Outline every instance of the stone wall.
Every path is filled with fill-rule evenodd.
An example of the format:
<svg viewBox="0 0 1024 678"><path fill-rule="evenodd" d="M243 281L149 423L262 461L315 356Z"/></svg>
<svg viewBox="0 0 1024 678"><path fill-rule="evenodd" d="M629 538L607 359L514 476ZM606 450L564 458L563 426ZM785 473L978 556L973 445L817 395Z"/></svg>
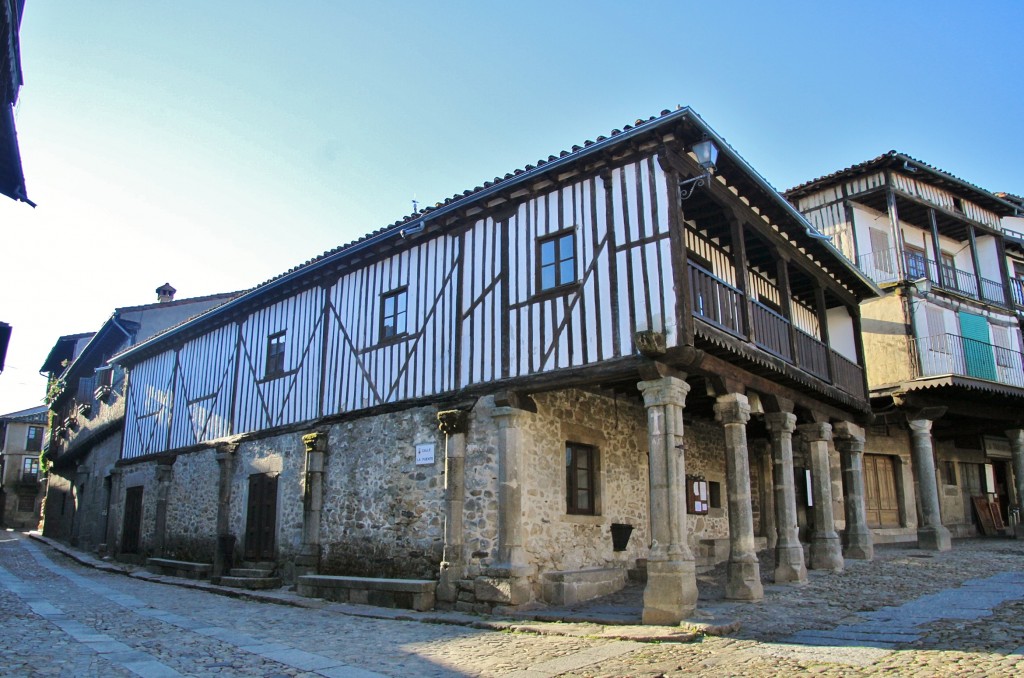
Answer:
<svg viewBox="0 0 1024 678"><path fill-rule="evenodd" d="M436 578L440 567L444 533L444 436L438 429L437 408L421 407L338 424L330 428L325 464L323 509L321 523L321 574L414 578ZM302 495L297 484L290 479L282 485L282 524L287 526L287 549L301 543ZM429 464L416 464L416 445L434 445L434 461ZM301 474L303 461L300 444L296 468ZM292 534L300 541L292 543Z"/></svg>
<svg viewBox="0 0 1024 678"><path fill-rule="evenodd" d="M632 567L638 557L646 557L648 538L648 482L646 414L643 408L627 400L617 400L578 390L568 390L534 395L538 413L525 419L530 423L523 434L523 504L524 544L529 560L540 572L616 566ZM569 515L566 506L566 442L592 445L598 452L596 515ZM625 552L613 552L610 527L613 522L632 525L634 529Z"/></svg>
<svg viewBox="0 0 1024 678"><path fill-rule="evenodd" d="M722 426L713 420L689 415L684 411L684 420L685 468L688 475L703 476L709 483L715 482L720 484L721 495L721 505L716 508L710 508L707 515L688 515L688 537L695 554L700 552L699 544L701 540L727 539L729 533L724 430ZM752 468L752 473L757 472Z"/></svg>
<svg viewBox="0 0 1024 678"><path fill-rule="evenodd" d="M168 495L164 552L164 557L179 560L209 563L213 561L217 535L216 524L218 505L219 472L215 450L207 449L197 452L178 456L173 465L171 486Z"/></svg>
<svg viewBox="0 0 1024 678"><path fill-rule="evenodd" d="M111 504L110 518L113 522L116 539L116 552L121 559L144 562L146 558L153 556L155 551L157 488L155 473L157 464L155 461L148 461L124 467L119 486L116 490L115 503ZM124 524L124 513L126 492L128 488L143 486L142 513L138 554L121 554Z"/></svg>
<svg viewBox="0 0 1024 678"><path fill-rule="evenodd" d="M74 500L71 487L71 480L58 474L51 470L48 475L46 496L42 510L43 528L44 536L62 541L70 541L72 520L74 510Z"/></svg>

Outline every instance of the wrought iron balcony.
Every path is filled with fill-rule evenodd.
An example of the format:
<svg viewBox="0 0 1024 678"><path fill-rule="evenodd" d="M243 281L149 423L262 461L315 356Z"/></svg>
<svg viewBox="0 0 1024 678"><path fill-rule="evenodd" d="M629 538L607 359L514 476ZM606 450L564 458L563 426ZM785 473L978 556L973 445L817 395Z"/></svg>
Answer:
<svg viewBox="0 0 1024 678"><path fill-rule="evenodd" d="M757 301L745 297L742 292L699 265L689 262L692 314L703 321L736 337L750 341L759 348L852 395L859 397L865 397L863 368L831 349L818 339L796 327L780 313ZM748 334L743 326L743 303L748 305L751 328Z"/></svg>
<svg viewBox="0 0 1024 678"><path fill-rule="evenodd" d="M903 254L904 268L907 280L928 279L933 286L979 300L1006 307L1008 306L1005 287L1000 281L977 277L972 273L958 269L946 262L938 263L917 252L906 250ZM899 275L897 263L898 252L894 247L876 252L871 252L858 256L857 267L877 283L890 283L899 281ZM1024 299L1017 302L1024 307ZM1018 283L1016 295L1020 292Z"/></svg>
<svg viewBox="0 0 1024 678"><path fill-rule="evenodd" d="M917 342L921 376L936 376L949 374L973 377L1024 388L1024 357L1020 352L958 335L948 333L919 338Z"/></svg>

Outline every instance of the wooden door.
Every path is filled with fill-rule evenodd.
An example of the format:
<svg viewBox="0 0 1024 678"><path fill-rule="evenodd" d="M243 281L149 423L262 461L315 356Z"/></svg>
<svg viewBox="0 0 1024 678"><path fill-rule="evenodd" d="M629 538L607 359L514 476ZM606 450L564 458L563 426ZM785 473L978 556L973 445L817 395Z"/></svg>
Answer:
<svg viewBox="0 0 1024 678"><path fill-rule="evenodd" d="M977 524L972 498L984 495L984 490L982 477L983 468L982 464L960 462L960 473L964 515L964 522L970 524Z"/></svg>
<svg viewBox="0 0 1024 678"><path fill-rule="evenodd" d="M891 457L879 455L864 455L865 502L868 526L874 528L899 527L899 510L895 476L896 467Z"/></svg>
<svg viewBox="0 0 1024 678"><path fill-rule="evenodd" d="M128 554L137 554L139 550L142 515L143 486L127 488L126 494L121 547L120 552Z"/></svg>
<svg viewBox="0 0 1024 678"><path fill-rule="evenodd" d="M275 559L276 507L278 476L266 474L252 474L249 478L249 487L244 556L248 561L267 561Z"/></svg>

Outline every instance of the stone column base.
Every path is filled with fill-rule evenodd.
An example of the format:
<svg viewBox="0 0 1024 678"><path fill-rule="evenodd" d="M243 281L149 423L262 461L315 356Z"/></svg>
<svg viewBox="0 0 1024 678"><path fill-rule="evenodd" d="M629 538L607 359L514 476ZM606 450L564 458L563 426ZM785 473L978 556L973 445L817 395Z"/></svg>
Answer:
<svg viewBox="0 0 1024 678"><path fill-rule="evenodd" d="M527 566L495 566L486 569L482 576L475 577L474 586L474 593L476 600L496 605L516 606L525 604L531 601L533 597L530 575L535 571L533 567Z"/></svg>
<svg viewBox="0 0 1024 678"><path fill-rule="evenodd" d="M845 566L842 553L841 542L837 534L824 536L812 536L810 551L810 569L838 572L843 571Z"/></svg>
<svg viewBox="0 0 1024 678"><path fill-rule="evenodd" d="M1024 523L1020 524L1017 524L1014 529L1014 533L1013 534L1016 539L1024 539Z"/></svg>
<svg viewBox="0 0 1024 678"><path fill-rule="evenodd" d="M855 532L847 531L846 536L847 543L843 555L847 558L863 560L873 560L873 537L870 531Z"/></svg>
<svg viewBox="0 0 1024 678"><path fill-rule="evenodd" d="M918 548L923 550L946 551L951 549L951 536L949 530L943 526L936 527L920 527L917 532L918 540Z"/></svg>
<svg viewBox="0 0 1024 678"><path fill-rule="evenodd" d="M305 546L302 553L298 554L294 560L294 564L295 576L301 576L319 573L319 566L320 558L319 547L315 546Z"/></svg>
<svg viewBox="0 0 1024 678"><path fill-rule="evenodd" d="M725 589L725 597L730 600L753 601L763 600L764 594L763 588L760 578L759 562L755 559L751 562L741 561L730 561L727 566L727 581Z"/></svg>
<svg viewBox="0 0 1024 678"><path fill-rule="evenodd" d="M799 545L785 547L778 545L775 552L776 558L776 566L774 572L774 583L802 583L807 581L807 572L803 547Z"/></svg>
<svg viewBox="0 0 1024 678"><path fill-rule="evenodd" d="M642 622L646 625L677 625L695 612L698 595L695 563L692 559L682 561L649 561L647 568L647 582L644 592Z"/></svg>
<svg viewBox="0 0 1024 678"><path fill-rule="evenodd" d="M462 569L459 564L446 561L442 561L440 565L439 579L436 591L436 600L443 602L454 603L458 601L459 587L459 582L462 577Z"/></svg>

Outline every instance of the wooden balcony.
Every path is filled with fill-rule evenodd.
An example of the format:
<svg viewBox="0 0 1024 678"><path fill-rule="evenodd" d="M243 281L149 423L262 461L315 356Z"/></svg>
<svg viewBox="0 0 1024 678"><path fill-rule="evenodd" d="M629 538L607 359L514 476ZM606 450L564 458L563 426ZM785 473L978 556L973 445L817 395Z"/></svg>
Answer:
<svg viewBox="0 0 1024 678"><path fill-rule="evenodd" d="M782 315L758 301L746 298L741 291L725 282L703 267L691 262L689 268L692 313L695 317L738 338L752 342L757 347L850 394L861 398L866 397L862 367L831 349L823 342L796 327ZM743 303L748 305L751 329L748 334L744 325Z"/></svg>

